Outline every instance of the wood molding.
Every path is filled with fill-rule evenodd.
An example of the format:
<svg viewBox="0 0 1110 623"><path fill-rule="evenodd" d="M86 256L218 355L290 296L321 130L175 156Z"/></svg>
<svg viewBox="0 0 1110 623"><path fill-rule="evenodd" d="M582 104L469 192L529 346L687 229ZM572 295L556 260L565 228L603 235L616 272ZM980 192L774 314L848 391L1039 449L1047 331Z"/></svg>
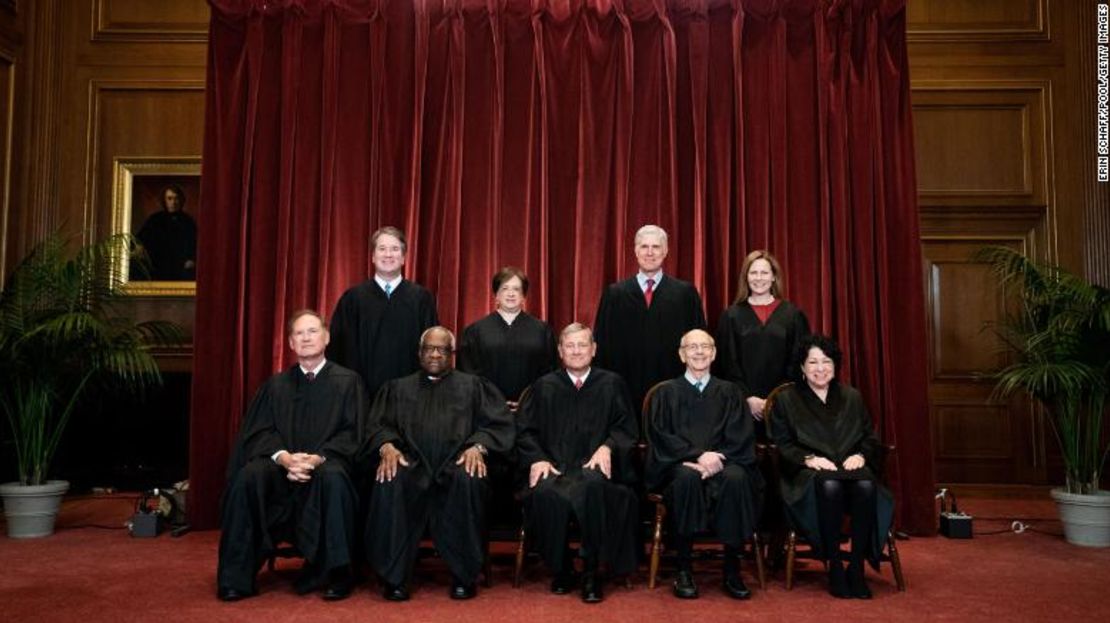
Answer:
<svg viewBox="0 0 1110 623"><path fill-rule="evenodd" d="M1052 193L1052 146L1050 92L1051 80L1005 80L953 79L917 81L910 86L916 125L924 116L921 111L1016 111L1020 116L1019 138L1022 158L1019 185L990 188L922 188L921 149L925 149L926 142L918 138L919 202L920 206L983 205L1028 205L1046 206Z"/></svg>
<svg viewBox="0 0 1110 623"><path fill-rule="evenodd" d="M911 22L913 9L908 9L907 22L907 41L913 43L969 43L986 42L993 43L1016 42L1042 42L1051 40L1050 11L1046 0L1025 0L1031 13L1028 20L1015 22L997 21L993 27L989 21L966 23L962 25L958 23L946 24L942 22ZM928 4L925 0L913 0L920 7ZM945 0L933 0L933 2L945 2Z"/></svg>
<svg viewBox="0 0 1110 623"><path fill-rule="evenodd" d="M0 108L4 113L0 118L0 178L0 279L7 276L7 266L8 244L10 233L9 229L11 206L14 134L15 102L15 88L17 65L16 58L5 50L0 50L0 71L4 74L0 84L6 84L6 89L0 93L0 97L3 101Z"/></svg>
<svg viewBox="0 0 1110 623"><path fill-rule="evenodd" d="M59 146L62 142L59 136L61 91L63 82L61 68L63 53L61 15L62 11L59 0L42 0L34 4L33 31L27 66L29 92L26 104L36 120L26 130L26 203L22 206L23 222L19 232L23 245L29 245L42 238L61 223L58 208Z"/></svg>
<svg viewBox="0 0 1110 623"><path fill-rule="evenodd" d="M91 41L99 42L206 42L208 35L208 22L201 23L164 21L160 22L125 22L112 19L111 0L92 0Z"/></svg>
<svg viewBox="0 0 1110 623"><path fill-rule="evenodd" d="M93 79L89 81L89 90L88 122L86 132L86 151L85 202L83 218L84 224L83 231L86 238L90 240L100 235L98 216L100 206L96 203L100 193L100 180L97 174L101 166L100 144L101 140L100 115L102 104L102 95L109 92L181 92L185 91L204 92L205 82L201 80L153 80L131 79L125 80ZM107 154L108 159L121 154Z"/></svg>

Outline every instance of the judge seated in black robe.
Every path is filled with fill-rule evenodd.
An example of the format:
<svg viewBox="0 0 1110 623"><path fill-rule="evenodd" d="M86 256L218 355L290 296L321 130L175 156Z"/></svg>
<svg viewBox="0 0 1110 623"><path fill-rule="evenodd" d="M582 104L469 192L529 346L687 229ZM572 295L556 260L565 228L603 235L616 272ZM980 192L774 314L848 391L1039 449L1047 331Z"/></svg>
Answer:
<svg viewBox="0 0 1110 623"><path fill-rule="evenodd" d="M386 381L413 373L421 367L417 356L417 343L422 332L438 323L435 298L427 289L402 277L407 247L404 233L396 227L388 226L379 229L371 236L372 262L375 268L374 277L347 290L339 299L332 318L332 339L327 352L329 359L356 371L363 379L369 394L372 398Z"/></svg>
<svg viewBox="0 0 1110 623"><path fill-rule="evenodd" d="M766 250L757 250L748 254L741 268L737 299L722 314L717 326L717 345L720 352L713 367L717 375L738 385L744 393L752 416L762 423L765 400L772 390L782 383L800 379L793 360L798 343L810 332L807 318L800 309L783 298L785 291L783 275L778 261ZM757 437L766 438L766 427L761 425L756 428Z"/></svg>
<svg viewBox="0 0 1110 623"><path fill-rule="evenodd" d="M523 401L517 417L518 449L522 480L527 479L523 497L526 514L526 533L554 574L551 591L561 595L572 590L577 581L572 554L568 549L568 520L575 519L581 533L581 552L585 562L581 595L587 604L602 601L602 585L597 573L601 563L607 564L614 575L629 575L636 567L637 499L632 487L637 477L631 463L631 452L638 434L626 384L617 374L590 366L596 350L589 327L574 322L561 332L558 349L564 368L537 379Z"/></svg>
<svg viewBox="0 0 1110 623"><path fill-rule="evenodd" d="M452 369L451 361L455 346L454 334L441 326L426 330L418 342L422 371L386 383L376 397L370 415L371 427L376 431L369 440L368 449L379 453L380 459L370 503L365 542L372 567L384 582L384 597L395 602L409 599L408 583L423 533L429 531L453 578L450 596L455 599L473 598L485 551L483 540L485 509L488 492L485 458L487 453L503 454L511 448L515 436L512 422L503 396L488 380Z"/></svg>
<svg viewBox="0 0 1110 623"><path fill-rule="evenodd" d="M770 415L773 438L780 454L782 493L790 519L795 527L828 563L829 592L837 597L870 599L871 593L864 579L863 561L868 560L877 565L893 517L893 498L872 469L880 455L881 445L874 433L870 417L859 391L834 379L841 360L840 348L831 339L821 336L809 336L801 341L797 355L804 380L777 393ZM840 549L841 528L845 514L851 518L851 550L846 574Z"/></svg>
<svg viewBox="0 0 1110 623"><path fill-rule="evenodd" d="M681 598L696 598L698 593L691 566L693 540L696 533L711 529L724 545L723 589L732 598L747 599L752 595L739 575L739 563L744 541L752 535L758 518L762 487L762 478L755 462L753 424L741 391L732 383L711 376L708 371L716 353L712 337L703 330L692 330L683 337L680 356L687 366L684 375L663 383L651 397L648 416L649 458L646 475L648 490L662 492L672 526L674 543L679 557L679 569L674 585L674 594Z"/></svg>
<svg viewBox="0 0 1110 623"><path fill-rule="evenodd" d="M662 266L668 252L666 231L655 225L645 225L638 230L635 237L635 254L639 268L636 276L609 285L602 294L597 313L594 330L598 350L597 365L621 375L629 385L633 404L637 407L636 417L639 421L639 408L648 389L657 383L682 374L684 367L676 354L682 337L687 331L706 326L702 301L694 285L663 273Z"/></svg>
<svg viewBox="0 0 1110 623"><path fill-rule="evenodd" d="M360 378L352 371L325 360L324 353L329 334L320 315L308 310L295 313L290 322L289 346L297 353L298 363L286 371L270 378L258 391L249 408L228 468L228 487L223 497L217 585L219 598L231 602L255 594L254 578L262 563L281 541L293 542L306 562L296 586L299 593L325 586L324 599L341 599L350 594L357 494L351 478L359 437L356 426L369 404Z"/></svg>

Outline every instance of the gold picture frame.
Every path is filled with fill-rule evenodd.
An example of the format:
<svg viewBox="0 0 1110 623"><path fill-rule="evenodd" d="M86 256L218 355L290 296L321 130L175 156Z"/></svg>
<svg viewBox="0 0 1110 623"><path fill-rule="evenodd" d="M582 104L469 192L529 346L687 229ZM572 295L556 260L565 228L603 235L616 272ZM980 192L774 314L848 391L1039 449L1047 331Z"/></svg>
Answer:
<svg viewBox="0 0 1110 623"><path fill-rule="evenodd" d="M138 296L195 296L195 217L200 187L201 159L198 155L177 157L117 157L113 159L112 216L112 234L133 234L142 245L142 236L152 245L176 234L183 243L161 253L149 253L150 267L145 270L132 266L132 255L121 253L119 270L124 279L123 292ZM182 214L190 218L185 222L178 216L169 224L166 217L156 215L163 212ZM158 257L167 258L164 263L172 264L173 268L155 266ZM189 247L192 242L192 259L180 247ZM166 203L179 203L176 210L170 210ZM178 195L178 199L167 198L171 191Z"/></svg>

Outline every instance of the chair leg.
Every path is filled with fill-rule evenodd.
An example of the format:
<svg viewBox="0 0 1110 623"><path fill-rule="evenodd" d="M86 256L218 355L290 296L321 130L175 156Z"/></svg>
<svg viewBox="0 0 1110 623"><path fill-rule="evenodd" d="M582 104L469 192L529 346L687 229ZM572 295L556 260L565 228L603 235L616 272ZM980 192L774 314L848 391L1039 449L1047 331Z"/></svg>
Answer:
<svg viewBox="0 0 1110 623"><path fill-rule="evenodd" d="M653 529L653 536L649 572L649 590L655 588L657 580L661 549L661 535L662 527L666 512L665 507L662 503L657 503Z"/></svg>
<svg viewBox="0 0 1110 623"><path fill-rule="evenodd" d="M890 561L895 578L897 587L900 592L906 591L906 586L899 554L893 534L888 535L888 536L888 545Z"/></svg>
<svg viewBox="0 0 1110 623"><path fill-rule="evenodd" d="M490 555L488 549L488 543L487 545L487 551L483 561L483 588L490 588L492 585L492 568Z"/></svg>
<svg viewBox="0 0 1110 623"><path fill-rule="evenodd" d="M785 564L786 578L786 590L792 590L793 584L793 577L795 556L796 538L796 532L790 531L787 538L786 549L786 560Z"/></svg>
<svg viewBox="0 0 1110 623"><path fill-rule="evenodd" d="M753 555L755 562L760 589L766 590L764 563L764 558L759 535L756 531L752 536L752 545Z"/></svg>
<svg viewBox="0 0 1110 623"><path fill-rule="evenodd" d="M274 573L276 566L276 556L270 556L267 560L267 568L269 572Z"/></svg>
<svg viewBox="0 0 1110 623"><path fill-rule="evenodd" d="M518 544L515 559L513 581L513 588L519 588L521 584L523 566L525 555L525 529L522 523L518 536Z"/></svg>

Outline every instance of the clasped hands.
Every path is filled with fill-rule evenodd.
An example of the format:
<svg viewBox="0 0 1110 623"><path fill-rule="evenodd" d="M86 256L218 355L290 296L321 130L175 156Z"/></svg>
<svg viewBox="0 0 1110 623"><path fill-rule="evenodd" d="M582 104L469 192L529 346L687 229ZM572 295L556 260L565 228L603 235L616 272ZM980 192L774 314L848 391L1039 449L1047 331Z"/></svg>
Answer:
<svg viewBox="0 0 1110 623"><path fill-rule="evenodd" d="M325 461L324 457L320 455L300 452L294 453L290 453L286 451L278 455L277 460L278 464L287 470L286 476L288 480L295 482L307 482L311 479L313 470Z"/></svg>
<svg viewBox="0 0 1110 623"><path fill-rule="evenodd" d="M594 453L589 460L583 465L583 469L595 469L601 472L606 479L611 479L612 475L611 464L611 449L603 443ZM529 476L529 487L533 488L542 480L552 476L559 476L563 474L549 461L537 461L531 465Z"/></svg>
<svg viewBox="0 0 1110 623"><path fill-rule="evenodd" d="M706 451L701 454L695 462L691 461L683 462L683 465L700 473L702 480L707 479L722 471L724 467L725 456L721 453L714 451Z"/></svg>
<svg viewBox="0 0 1110 623"><path fill-rule="evenodd" d="M836 471L840 468L834 462L827 458L820 456L810 456L805 461L806 467L818 471ZM865 460L863 456L857 453L848 457L842 464L844 470L850 471L862 468L865 464Z"/></svg>

